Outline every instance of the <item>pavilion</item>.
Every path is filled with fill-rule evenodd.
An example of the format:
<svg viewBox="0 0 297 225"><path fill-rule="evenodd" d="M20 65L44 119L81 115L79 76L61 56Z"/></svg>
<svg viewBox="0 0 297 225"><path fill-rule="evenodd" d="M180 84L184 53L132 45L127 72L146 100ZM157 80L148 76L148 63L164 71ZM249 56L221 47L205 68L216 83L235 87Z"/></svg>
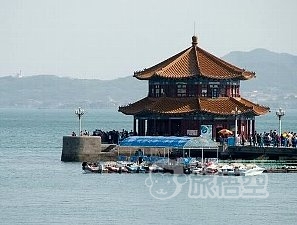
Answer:
<svg viewBox="0 0 297 225"><path fill-rule="evenodd" d="M269 107L263 106L252 102L240 95L240 82L251 79L255 77L255 73L238 67L227 62L213 55L199 47L197 37L193 36L191 46L171 57L149 68L133 73L136 79L148 81L148 93L147 97L128 105L119 107L119 111L127 115L134 115L133 126L134 133L140 136L198 136L202 135L218 141L219 139L219 131L224 128L231 130L235 133L247 139L252 134L255 132L255 117L269 113Z"/></svg>

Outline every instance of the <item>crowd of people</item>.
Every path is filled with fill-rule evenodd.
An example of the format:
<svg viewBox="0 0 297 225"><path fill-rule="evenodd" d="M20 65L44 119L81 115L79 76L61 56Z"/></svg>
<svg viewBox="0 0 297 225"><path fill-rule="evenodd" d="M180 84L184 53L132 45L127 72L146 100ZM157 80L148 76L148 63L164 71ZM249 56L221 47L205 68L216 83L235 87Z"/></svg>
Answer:
<svg viewBox="0 0 297 225"><path fill-rule="evenodd" d="M121 132L115 130L105 131L98 129L97 129L93 131L92 136L99 136L101 137L101 141L102 143L111 144L118 144L119 142L120 141L130 136L133 136L134 134L132 130L129 133L128 131L123 129ZM80 136L90 136L90 135L89 131L85 130L83 131L81 131ZM73 136L77 136L75 132L73 130L72 135Z"/></svg>
<svg viewBox="0 0 297 225"><path fill-rule="evenodd" d="M259 133L255 131L255 133L249 137L249 140L245 140L243 137L239 136L239 141L243 146L246 142L250 142L248 143L253 146L266 147L272 146L273 147L297 147L297 134L294 132L283 132L280 136L276 130L271 130L268 132Z"/></svg>
<svg viewBox="0 0 297 225"><path fill-rule="evenodd" d="M118 144L121 139L122 141L125 137L126 138L130 136L133 136L134 134L132 130L129 133L128 131L123 129L121 132L115 130L105 131L98 129L92 132L94 133L91 135L96 136L100 136L101 138L102 143L114 144Z"/></svg>

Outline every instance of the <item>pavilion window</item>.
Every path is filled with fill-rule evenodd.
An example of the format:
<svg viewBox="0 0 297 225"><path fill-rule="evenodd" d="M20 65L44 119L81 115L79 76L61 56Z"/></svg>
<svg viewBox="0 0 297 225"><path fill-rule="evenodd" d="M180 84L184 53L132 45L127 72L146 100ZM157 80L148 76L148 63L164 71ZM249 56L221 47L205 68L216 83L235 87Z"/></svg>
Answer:
<svg viewBox="0 0 297 225"><path fill-rule="evenodd" d="M220 96L223 97L227 96L227 92L226 94L227 90L226 92L226 86L221 85L223 86L220 87Z"/></svg>
<svg viewBox="0 0 297 225"><path fill-rule="evenodd" d="M208 85L204 84L202 85L201 94L202 97L207 97L207 86Z"/></svg>
<svg viewBox="0 0 297 225"><path fill-rule="evenodd" d="M153 84L155 85L150 85L150 96L154 97L158 97L163 93L164 93L163 89L162 87L161 89L159 84Z"/></svg>
<svg viewBox="0 0 297 225"><path fill-rule="evenodd" d="M218 96L218 92L219 94L218 89L219 88L213 88L212 91L212 98L217 98Z"/></svg>
<svg viewBox="0 0 297 225"><path fill-rule="evenodd" d="M159 85L155 85L154 90L155 88L155 97L159 97L160 95L160 86Z"/></svg>
<svg viewBox="0 0 297 225"><path fill-rule="evenodd" d="M220 87L216 84L211 84L209 85L211 92L211 97L213 98L217 98L219 95L218 87Z"/></svg>
<svg viewBox="0 0 297 225"><path fill-rule="evenodd" d="M185 84L177 84L177 96L179 97L183 97L187 96L187 85Z"/></svg>

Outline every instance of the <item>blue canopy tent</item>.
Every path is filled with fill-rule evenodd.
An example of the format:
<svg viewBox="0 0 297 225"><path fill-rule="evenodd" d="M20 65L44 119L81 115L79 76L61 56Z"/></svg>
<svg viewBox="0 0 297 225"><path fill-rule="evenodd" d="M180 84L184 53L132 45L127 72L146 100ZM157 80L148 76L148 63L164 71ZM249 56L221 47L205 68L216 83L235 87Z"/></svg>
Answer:
<svg viewBox="0 0 297 225"><path fill-rule="evenodd" d="M122 147L127 147L150 148L168 148L185 149L189 149L189 158L190 156L190 150L193 149L202 149L202 159L203 157L203 149L207 148L210 149L217 149L217 158L218 156L218 144L214 141L208 138L202 137L204 136L196 137L190 137L186 136L182 137L172 136L132 136L120 141L119 146ZM164 151L164 155L165 157L165 153Z"/></svg>
<svg viewBox="0 0 297 225"><path fill-rule="evenodd" d="M120 141L119 145L123 147L137 147L142 148L140 147L155 148L183 148L184 145L190 140L191 140L191 137L186 137L166 136L130 136L130 137L123 139L125 140Z"/></svg>

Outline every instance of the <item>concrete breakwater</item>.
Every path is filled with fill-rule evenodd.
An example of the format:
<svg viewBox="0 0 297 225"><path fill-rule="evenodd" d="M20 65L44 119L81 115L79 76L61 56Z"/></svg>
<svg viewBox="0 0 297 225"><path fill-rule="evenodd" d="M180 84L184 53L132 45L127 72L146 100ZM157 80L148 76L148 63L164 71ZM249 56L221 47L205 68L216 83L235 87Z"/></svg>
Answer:
<svg viewBox="0 0 297 225"><path fill-rule="evenodd" d="M90 136L64 136L63 139L63 146L61 158L61 161L68 162L73 162L90 161L99 160L99 155L101 151L101 139L100 137Z"/></svg>
<svg viewBox="0 0 297 225"><path fill-rule="evenodd" d="M113 151L118 147L114 144L102 144L100 136L63 136L63 144L61 157L61 161L66 162L81 162L86 161L90 162L105 161L109 161L116 160L117 155L117 151Z"/></svg>

